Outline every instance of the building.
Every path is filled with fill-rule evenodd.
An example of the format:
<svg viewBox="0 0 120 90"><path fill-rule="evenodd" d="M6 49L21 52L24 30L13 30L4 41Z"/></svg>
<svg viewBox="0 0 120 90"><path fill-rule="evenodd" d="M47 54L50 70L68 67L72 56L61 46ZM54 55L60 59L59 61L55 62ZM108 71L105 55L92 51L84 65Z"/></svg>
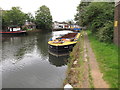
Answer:
<svg viewBox="0 0 120 90"><path fill-rule="evenodd" d="M119 46L120 46L120 0L118 0L115 4L115 10L114 23L114 43Z"/></svg>
<svg viewBox="0 0 120 90"><path fill-rule="evenodd" d="M55 21L53 24L53 29L69 29L70 27L70 25L68 23L64 22L59 22Z"/></svg>
<svg viewBox="0 0 120 90"><path fill-rule="evenodd" d="M24 29L31 30L36 29L36 25L34 23L26 21L24 25L21 27Z"/></svg>

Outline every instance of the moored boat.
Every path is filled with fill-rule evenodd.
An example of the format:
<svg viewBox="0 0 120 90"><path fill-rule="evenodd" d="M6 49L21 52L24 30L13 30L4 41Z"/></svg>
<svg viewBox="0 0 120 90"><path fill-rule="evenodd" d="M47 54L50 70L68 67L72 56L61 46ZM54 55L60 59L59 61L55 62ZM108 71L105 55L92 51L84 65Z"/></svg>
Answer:
<svg viewBox="0 0 120 90"><path fill-rule="evenodd" d="M26 31L23 31L19 26L13 25L11 27L10 25L7 29L7 30L2 31L1 29L0 34L2 34L2 36L10 36L17 35L26 34Z"/></svg>
<svg viewBox="0 0 120 90"><path fill-rule="evenodd" d="M48 40L48 44L49 52L50 54L59 56L68 55L71 50L72 52L72 49L75 45L76 44L79 37L80 37L80 33L79 33L71 32L73 33L69 33L64 35L60 37L57 37L56 39L52 40L51 38L49 42Z"/></svg>
<svg viewBox="0 0 120 90"><path fill-rule="evenodd" d="M25 34L27 32L25 31L10 31L6 32L0 32L0 34Z"/></svg>
<svg viewBox="0 0 120 90"><path fill-rule="evenodd" d="M0 35L2 35L2 37L10 37L19 36L23 35L22 36L27 34L27 32L25 31L10 31L6 32L0 32Z"/></svg>
<svg viewBox="0 0 120 90"><path fill-rule="evenodd" d="M71 31L78 32L80 32L82 29L83 28L77 27L71 27Z"/></svg>

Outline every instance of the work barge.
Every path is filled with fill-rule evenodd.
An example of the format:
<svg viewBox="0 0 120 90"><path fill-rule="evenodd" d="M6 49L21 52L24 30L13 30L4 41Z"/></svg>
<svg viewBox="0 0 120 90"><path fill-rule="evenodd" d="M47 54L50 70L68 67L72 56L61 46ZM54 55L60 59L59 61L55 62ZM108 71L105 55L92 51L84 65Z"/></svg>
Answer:
<svg viewBox="0 0 120 90"><path fill-rule="evenodd" d="M52 40L52 39L48 41L48 43L49 53L53 55L60 56L69 55L69 51L70 53L77 42L80 36L80 33L78 32L71 32L73 33L69 33L62 36L60 37L55 38L57 39Z"/></svg>

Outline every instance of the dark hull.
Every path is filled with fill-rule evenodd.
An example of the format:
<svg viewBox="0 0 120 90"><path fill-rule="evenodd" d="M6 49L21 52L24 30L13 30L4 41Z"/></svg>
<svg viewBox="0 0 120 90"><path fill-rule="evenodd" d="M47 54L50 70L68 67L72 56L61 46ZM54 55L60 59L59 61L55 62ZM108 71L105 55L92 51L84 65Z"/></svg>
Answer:
<svg viewBox="0 0 120 90"><path fill-rule="evenodd" d="M15 36L26 35L28 33L24 32L0 32L0 35L5 36Z"/></svg>
<svg viewBox="0 0 120 90"><path fill-rule="evenodd" d="M53 55L60 56L69 55L69 54L72 50L75 45L75 44L66 45L62 46L54 46L49 44L48 43L49 53Z"/></svg>

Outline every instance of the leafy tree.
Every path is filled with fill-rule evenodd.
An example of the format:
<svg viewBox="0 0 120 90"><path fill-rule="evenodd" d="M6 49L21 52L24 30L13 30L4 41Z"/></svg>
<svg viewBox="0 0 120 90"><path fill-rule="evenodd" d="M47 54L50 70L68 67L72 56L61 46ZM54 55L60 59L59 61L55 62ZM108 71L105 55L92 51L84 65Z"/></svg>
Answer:
<svg viewBox="0 0 120 90"><path fill-rule="evenodd" d="M36 24L38 29L52 29L52 18L49 8L46 6L44 5L40 7L36 12Z"/></svg>
<svg viewBox="0 0 120 90"><path fill-rule="evenodd" d="M31 13L30 12L26 14L26 20L30 22L35 22L35 19Z"/></svg>
<svg viewBox="0 0 120 90"><path fill-rule="evenodd" d="M0 8L0 30L2 30L2 8Z"/></svg>
<svg viewBox="0 0 120 90"><path fill-rule="evenodd" d="M10 10L4 11L3 9L2 20L3 29L5 29L7 26L12 25L22 26L24 23L26 19L25 13L22 12L20 8L21 7L12 7L12 9Z"/></svg>
<svg viewBox="0 0 120 90"><path fill-rule="evenodd" d="M82 16L82 15L85 11L86 10L85 7L86 7L92 2L84 2L80 1L82 2L78 5L77 10L77 14L76 14L74 19L76 22L76 24L81 25L82 25L82 21L84 20Z"/></svg>
<svg viewBox="0 0 120 90"><path fill-rule="evenodd" d="M91 30L92 30L92 34L93 33L97 36L100 41L111 42L112 42L113 34L113 29L114 13L114 3L108 2L92 2L84 6L85 5L83 4L87 2L83 2L83 3L82 3L77 7L78 11L79 12L75 15L78 17L75 17L75 18L81 26L85 26Z"/></svg>

